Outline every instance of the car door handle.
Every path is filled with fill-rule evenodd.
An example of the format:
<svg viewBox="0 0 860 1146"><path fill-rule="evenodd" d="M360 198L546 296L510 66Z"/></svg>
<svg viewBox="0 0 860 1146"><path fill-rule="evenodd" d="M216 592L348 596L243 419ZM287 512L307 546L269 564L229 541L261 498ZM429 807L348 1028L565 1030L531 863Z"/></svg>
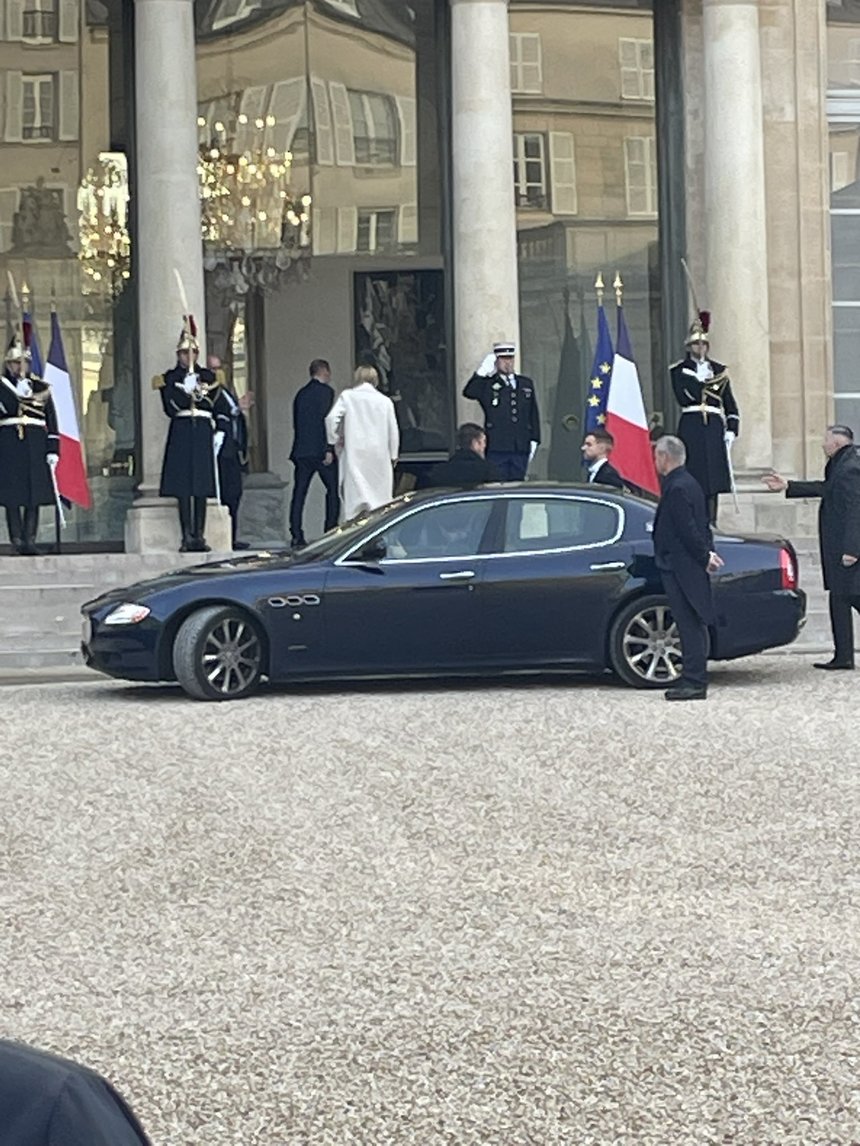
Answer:
<svg viewBox="0 0 860 1146"><path fill-rule="evenodd" d="M439 574L439 579L449 581L466 581L475 577L475 572L468 570Z"/></svg>
<svg viewBox="0 0 860 1146"><path fill-rule="evenodd" d="M597 563L591 564L590 567L591 571L603 571L621 569L626 568L626 563L622 561L610 561L612 562Z"/></svg>

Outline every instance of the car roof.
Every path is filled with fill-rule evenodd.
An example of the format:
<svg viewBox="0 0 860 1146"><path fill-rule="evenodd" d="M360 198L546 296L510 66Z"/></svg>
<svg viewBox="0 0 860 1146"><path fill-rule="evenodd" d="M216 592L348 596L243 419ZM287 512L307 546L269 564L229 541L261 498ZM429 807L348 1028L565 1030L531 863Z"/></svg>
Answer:
<svg viewBox="0 0 860 1146"><path fill-rule="evenodd" d="M654 501L610 486L581 482L577 483L543 480L487 483L482 485L465 487L448 486L412 491L402 494L392 503L392 507L404 504L419 504L425 501L437 500L442 496L455 496L459 499L472 497L477 498L485 497L489 494L499 496L510 494L546 495L573 494L625 502L633 502L653 507Z"/></svg>

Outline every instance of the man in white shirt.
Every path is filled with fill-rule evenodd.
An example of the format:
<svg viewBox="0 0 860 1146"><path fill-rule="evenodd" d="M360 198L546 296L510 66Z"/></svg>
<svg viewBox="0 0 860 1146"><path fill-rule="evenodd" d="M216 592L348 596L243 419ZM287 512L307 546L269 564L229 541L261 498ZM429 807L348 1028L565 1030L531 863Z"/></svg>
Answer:
<svg viewBox="0 0 860 1146"><path fill-rule="evenodd" d="M325 419L327 438L338 454L342 517L345 521L390 502L393 496L393 467L399 455L399 432L393 402L378 391L379 377L374 367L362 366L355 371L355 385L340 395Z"/></svg>

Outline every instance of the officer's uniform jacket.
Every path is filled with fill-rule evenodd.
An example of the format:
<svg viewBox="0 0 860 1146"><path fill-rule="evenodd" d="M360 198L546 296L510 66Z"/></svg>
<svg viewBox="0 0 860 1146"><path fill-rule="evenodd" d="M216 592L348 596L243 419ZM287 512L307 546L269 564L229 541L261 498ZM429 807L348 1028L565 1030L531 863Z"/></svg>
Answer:
<svg viewBox="0 0 860 1146"><path fill-rule="evenodd" d="M5 370L0 380L0 505L31 508L55 503L55 493L46 455L53 453L59 455L60 447L56 414L50 386L39 377L32 375L27 378L34 394L28 398L20 398L15 387L19 379Z"/></svg>
<svg viewBox="0 0 860 1146"><path fill-rule="evenodd" d="M479 402L484 412L488 451L503 453L529 454L531 442L540 442L540 421L535 386L530 378L518 374L514 375L515 385L511 385L505 376L496 373L487 378L476 373L470 379L462 392L465 397Z"/></svg>
<svg viewBox="0 0 860 1146"><path fill-rule="evenodd" d="M673 391L681 410L678 432L687 449L686 468L699 482L707 497L731 490L731 482L724 436L727 429L739 435L739 413L725 365L714 360L707 360L706 376L702 378L697 361L690 355L670 368Z"/></svg>
<svg viewBox="0 0 860 1146"><path fill-rule="evenodd" d="M179 364L153 380L153 385L160 390L163 408L170 420L162 470L160 489L161 495L175 497L215 497L215 483L213 435L216 429L230 433L230 417L227 409L216 409L219 390L214 372L204 368L195 370L201 387L191 395L186 392L183 385L189 371Z"/></svg>

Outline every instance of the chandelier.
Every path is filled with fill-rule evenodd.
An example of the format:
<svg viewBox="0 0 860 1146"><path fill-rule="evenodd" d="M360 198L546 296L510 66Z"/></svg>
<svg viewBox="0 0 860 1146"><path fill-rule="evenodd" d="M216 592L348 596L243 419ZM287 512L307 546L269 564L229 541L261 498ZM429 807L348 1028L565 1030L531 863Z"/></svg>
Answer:
<svg viewBox="0 0 860 1146"><path fill-rule="evenodd" d="M127 160L124 154L116 152L99 153L97 168L90 168L79 186L77 196L79 248L78 258L83 271L83 294L118 297L130 275L131 247L127 225L129 197Z"/></svg>
<svg viewBox="0 0 860 1146"><path fill-rule="evenodd" d="M214 286L223 294L237 300L254 288L266 291L275 288L284 278L302 270L311 249L310 222L311 196L298 196L290 186L292 153L278 150L265 140L277 121L271 116L255 120L252 128L245 114L239 115L236 122L244 137L251 135L251 145L240 151L220 120L213 125L211 140L200 145L198 159L205 269L213 273ZM200 118L197 126L204 128L207 120Z"/></svg>

